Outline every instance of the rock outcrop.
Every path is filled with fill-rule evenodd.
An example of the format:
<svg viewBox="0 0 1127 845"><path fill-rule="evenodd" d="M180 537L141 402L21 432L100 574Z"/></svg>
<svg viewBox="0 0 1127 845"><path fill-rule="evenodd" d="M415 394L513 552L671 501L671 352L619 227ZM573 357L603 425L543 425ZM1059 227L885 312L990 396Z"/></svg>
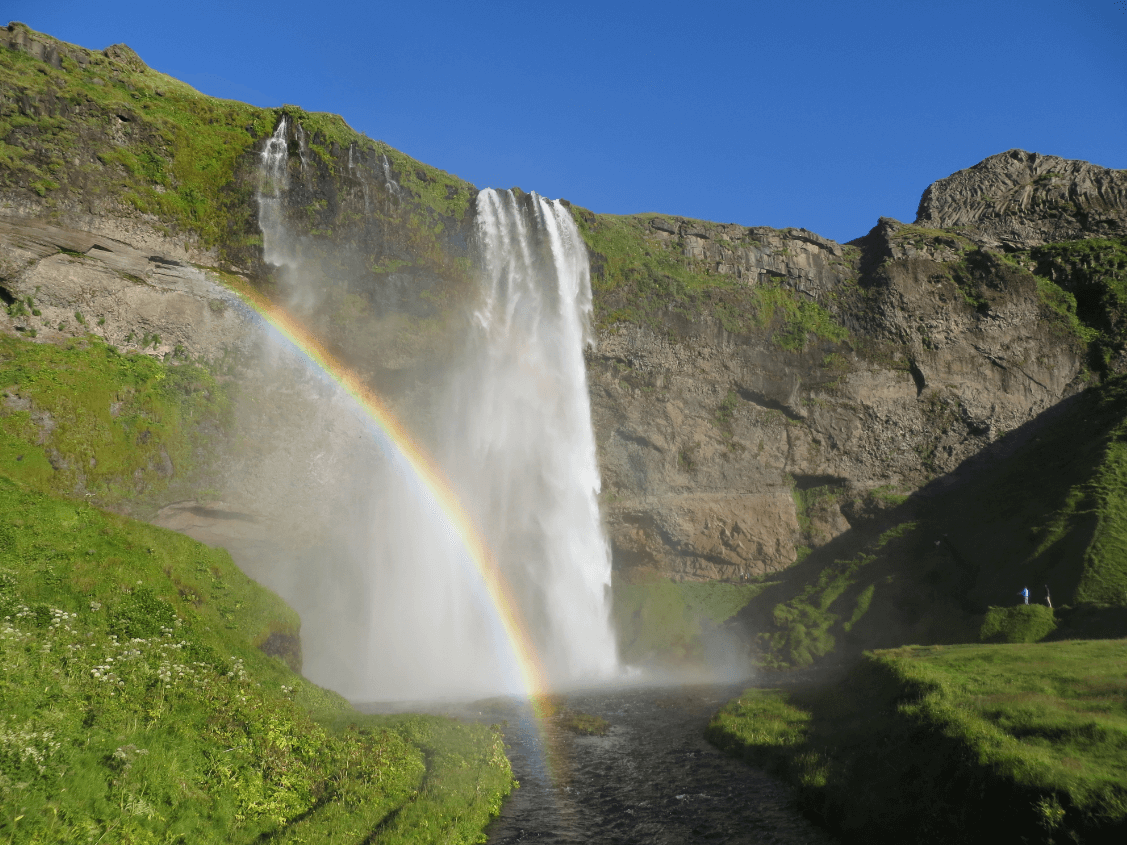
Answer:
<svg viewBox="0 0 1127 845"><path fill-rule="evenodd" d="M1090 238L1127 237L1127 171L1103 168L1093 164L1015 149L990 157L972 167L935 182L923 193L915 223L934 228L972 227L981 241L1011 249L1026 249L1046 243Z"/></svg>
<svg viewBox="0 0 1127 845"><path fill-rule="evenodd" d="M247 349L250 342L249 311L234 293L206 272L173 258L148 254L127 243L93 233L44 224L36 219L0 218L0 293L9 309L5 320L16 332L53 341L93 334L120 349L164 357L174 355L212 361Z"/></svg>
<svg viewBox="0 0 1127 845"><path fill-rule="evenodd" d="M777 230L767 227L745 227L732 224L720 224L661 215L643 216L649 228L648 235L659 243L672 244L687 261L703 264L712 274L732 277L743 284L752 285L784 280L796 291L811 296L826 293L852 274L846 255L849 248L804 229Z"/></svg>

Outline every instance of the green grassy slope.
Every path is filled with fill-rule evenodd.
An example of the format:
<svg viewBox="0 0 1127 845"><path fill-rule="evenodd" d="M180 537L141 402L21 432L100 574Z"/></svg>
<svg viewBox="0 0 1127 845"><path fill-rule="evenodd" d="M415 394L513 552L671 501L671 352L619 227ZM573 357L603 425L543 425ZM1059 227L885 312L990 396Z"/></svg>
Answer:
<svg viewBox="0 0 1127 845"><path fill-rule="evenodd" d="M231 421L230 382L223 378L222 364L207 367L180 360L165 362L140 354L121 354L94 336L59 346L0 336L0 475L18 479L38 489L88 498L95 504L133 512L153 510L179 489L204 486L217 443L228 433Z"/></svg>
<svg viewBox="0 0 1127 845"><path fill-rule="evenodd" d="M209 549L182 536L78 503L27 491L9 479L0 479L0 713L0 835L13 842L86 842L104 835L116 842L322 842L330 831L348 841L475 841L512 783L498 732L424 717L381 718L357 715L342 699L302 680L280 656L270 658L263 649L293 658L299 619L282 601L241 574L223 550Z"/></svg>
<svg viewBox="0 0 1127 845"><path fill-rule="evenodd" d="M105 51L91 51L68 45L60 69L16 50L0 50L0 189L32 193L52 208L76 207L95 212L114 207L155 216L168 233L195 236L203 247L218 247L222 255L240 256L242 248L260 243L254 196L257 186L255 145L271 134L283 112L303 126L312 166L337 179L346 175L348 147L372 157L385 156L420 232L425 235L444 216L461 217L470 200L473 186L353 130L337 115L306 112L294 106L265 109L201 94L186 84L150 68L123 44ZM313 216L340 210L310 205ZM81 66L69 54L82 54L88 61Z"/></svg>
<svg viewBox="0 0 1127 845"><path fill-rule="evenodd" d="M1047 584L1058 610L1060 625L1052 636L1062 638L1075 631L1091 636L1127 636L1119 609L1127 604L1127 450L1127 377L1117 377L1078 396L1005 438L950 478L932 484L889 512L871 529L856 530L818 550L749 603L740 619L759 635L766 664L803 666L828 655L857 655L862 649L914 643L977 642L986 609L1019 603L1018 591L1028 585L1035 601L1043 601Z"/></svg>
<svg viewBox="0 0 1127 845"><path fill-rule="evenodd" d="M856 842L1122 842L1127 830L1127 684L1123 672L1127 640L1010 645L977 645L902 649L870 655L838 685L804 690L749 690L715 716L708 730L710 740L735 755L781 774L796 785L804 808Z"/></svg>
<svg viewBox="0 0 1127 845"><path fill-rule="evenodd" d="M613 619L621 661L633 665L675 665L704 662L709 639L719 627L729 620L756 595L767 587L767 583L733 584L714 582L677 582L660 578L630 579L620 574L613 580Z"/></svg>
<svg viewBox="0 0 1127 845"><path fill-rule="evenodd" d="M177 842L324 842L328 833L355 842L475 842L513 783L498 732L427 717L376 717L357 714L342 699L300 679L299 618L280 599L242 575L225 552L94 507L94 503L142 513L206 478L210 450L228 429L230 399L219 372L188 362L121 354L93 337L61 347L0 336L0 650L0 838L15 842Z"/></svg>

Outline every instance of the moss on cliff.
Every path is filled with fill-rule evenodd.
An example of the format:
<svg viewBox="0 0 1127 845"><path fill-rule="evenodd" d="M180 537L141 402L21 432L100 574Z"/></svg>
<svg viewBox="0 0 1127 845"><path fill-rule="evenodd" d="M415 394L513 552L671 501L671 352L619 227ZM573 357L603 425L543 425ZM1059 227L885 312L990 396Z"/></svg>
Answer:
<svg viewBox="0 0 1127 845"><path fill-rule="evenodd" d="M60 68L16 50L0 50L0 188L16 198L22 193L57 213L70 209L144 215L171 234L191 235L205 249L217 248L222 256L243 267L262 245L257 222L257 150L285 113L300 127L311 160L323 177L307 203L315 213L305 229L328 238L356 212L344 199L358 190L365 176L348 162L364 160L370 183L387 185L383 165L394 186L394 204L374 210L398 221L408 236L411 260L441 267L449 263L443 245L449 222L463 220L476 192L472 185L356 132L338 115L307 112L293 105L266 109L203 95L186 84L145 66L135 54L119 46L99 53L66 44Z"/></svg>
<svg viewBox="0 0 1127 845"><path fill-rule="evenodd" d="M620 323L644 325L660 335L685 336L693 323L710 320L719 323L726 331L740 336L759 335L785 350L802 352L813 338L840 343L850 335L826 308L780 283L752 284L742 282L730 274L712 272L706 263L683 256L676 242L652 238L650 222L661 215L648 214L624 216L598 214L573 206L571 211L590 252L596 323L605 327Z"/></svg>
<svg viewBox="0 0 1127 845"><path fill-rule="evenodd" d="M181 486L208 469L216 448L230 424L229 387L203 366L185 362L165 362L140 354L123 355L94 336L62 347L0 336L0 474L23 480L37 489L87 497L102 505L141 510L158 505L170 486Z"/></svg>
<svg viewBox="0 0 1127 845"><path fill-rule="evenodd" d="M48 208L72 206L95 212L106 202L154 216L172 229L195 234L207 248L230 240L232 232L246 234L250 218L248 189L235 181L237 163L272 126L272 112L243 104L204 96L187 85L126 58L89 52L85 67L66 57L59 68L14 50L2 50L0 62L0 157L7 165L0 173L3 188L29 190L43 199Z"/></svg>
<svg viewBox="0 0 1127 845"><path fill-rule="evenodd" d="M1087 239L1072 242L1047 244L1016 255L1015 260L1027 262L1044 287L1054 286L1062 292L1056 296L1073 319L1080 324L1079 334L1091 344L1090 364L1101 374L1120 369L1125 349L1125 330L1127 326L1127 239Z"/></svg>

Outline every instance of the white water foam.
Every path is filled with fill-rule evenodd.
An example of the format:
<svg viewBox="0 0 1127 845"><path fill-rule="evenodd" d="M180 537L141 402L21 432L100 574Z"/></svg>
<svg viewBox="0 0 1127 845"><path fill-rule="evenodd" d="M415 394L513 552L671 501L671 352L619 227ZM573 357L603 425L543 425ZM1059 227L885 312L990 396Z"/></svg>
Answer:
<svg viewBox="0 0 1127 845"><path fill-rule="evenodd" d="M454 379L446 461L468 507L476 516L515 591L538 648L549 682L557 686L599 680L616 671L616 649L609 621L610 557L596 501L600 487L583 350L591 341L589 326L592 302L587 251L567 207L534 194L518 197L510 191L484 190L477 196L476 221L482 260L482 293L464 363Z"/></svg>

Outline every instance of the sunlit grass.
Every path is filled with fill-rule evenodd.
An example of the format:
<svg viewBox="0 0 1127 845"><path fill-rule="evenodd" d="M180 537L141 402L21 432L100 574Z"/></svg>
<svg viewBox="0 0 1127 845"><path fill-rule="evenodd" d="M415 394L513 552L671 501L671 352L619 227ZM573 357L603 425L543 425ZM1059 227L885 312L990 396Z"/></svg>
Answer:
<svg viewBox="0 0 1127 845"><path fill-rule="evenodd" d="M0 474L21 480L43 490L91 496L98 504L118 506L134 502L140 493L149 499L165 491L174 478L183 480L208 462L214 442L231 424L230 394L211 368L184 361L165 362L140 354L123 354L94 336L61 346L32 342L12 337L0 337Z"/></svg>
<svg viewBox="0 0 1127 845"><path fill-rule="evenodd" d="M846 833L864 831L870 841L961 841L976 823L979 837L999 830L1015 842L1021 835L1038 842L1060 835L1063 841L1112 841L1127 829L1127 640L1025 644L910 647L873 653L841 683L823 688L790 691L750 690L721 710L709 726L709 738L731 753L784 775L799 786L803 805Z"/></svg>
<svg viewBox="0 0 1127 845"><path fill-rule="evenodd" d="M474 841L512 783L497 731L438 719L373 720L354 713L344 700L301 679L281 658L269 657L254 646L269 634L297 637L298 617L281 599L242 575L225 551L207 548L185 537L78 503L28 491L0 476L0 770L0 842L176 842L325 841L328 832L352 830L361 841ZM449 838L428 840L415 829L448 831Z"/></svg>

